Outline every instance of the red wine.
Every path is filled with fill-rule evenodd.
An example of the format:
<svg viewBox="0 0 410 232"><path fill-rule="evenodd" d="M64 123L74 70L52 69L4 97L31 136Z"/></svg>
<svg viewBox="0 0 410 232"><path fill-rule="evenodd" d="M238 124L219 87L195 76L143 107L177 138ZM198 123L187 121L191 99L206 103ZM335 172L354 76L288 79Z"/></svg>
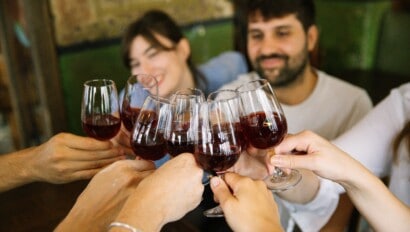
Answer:
<svg viewBox="0 0 410 232"><path fill-rule="evenodd" d="M190 153L194 153L194 142L178 141L179 142L172 141L174 142L168 141L167 142L167 149L169 154L174 157L182 153L188 152Z"/></svg>
<svg viewBox="0 0 410 232"><path fill-rule="evenodd" d="M166 152L166 145L164 140L162 139L158 139L162 141L143 141L140 143L136 142L132 143L132 148L135 154L143 159L148 160L158 160L165 156Z"/></svg>
<svg viewBox="0 0 410 232"><path fill-rule="evenodd" d="M91 116L82 121L82 127L86 134L89 136L99 140L108 140L115 136L118 132L120 128L121 124L121 120L118 118L114 116L110 115L93 115L91 118Z"/></svg>
<svg viewBox="0 0 410 232"><path fill-rule="evenodd" d="M194 155L198 164L205 170L209 172L219 172L224 171L229 168L233 166L238 159L242 149L238 146L230 146L230 150L228 151L220 149L221 144L217 144L213 143L210 147L205 147L201 144L197 145L195 149Z"/></svg>
<svg viewBox="0 0 410 232"><path fill-rule="evenodd" d="M236 138L241 146L242 151L243 150L246 150L247 144L246 138L243 132L243 131L242 127L240 123L235 123L235 134Z"/></svg>
<svg viewBox="0 0 410 232"><path fill-rule="evenodd" d="M133 128L136 120L138 117L141 109L139 108L133 108L128 105L124 107L121 112L121 118L123 123L125 127L128 131L132 131Z"/></svg>
<svg viewBox="0 0 410 232"><path fill-rule="evenodd" d="M168 153L172 156L174 157L180 154L185 152L194 153L194 143L193 139L189 139L188 134L188 132L184 130L182 131L175 131L171 132L170 138L167 141L167 145Z"/></svg>
<svg viewBox="0 0 410 232"><path fill-rule="evenodd" d="M157 127L158 119L156 113L153 111L142 111L138 121L137 121L131 137L131 146L135 154L140 157L147 160L158 160L165 156L166 152L167 152L165 138L164 140L163 132L157 130L156 125Z"/></svg>
<svg viewBox="0 0 410 232"><path fill-rule="evenodd" d="M248 142L253 146L260 149L266 149L274 146L280 143L283 139L287 132L287 125L286 120L284 116L276 113L272 113L272 115L268 116L263 112L255 112L257 113L252 113L246 116L242 116L240 120L243 132Z"/></svg>

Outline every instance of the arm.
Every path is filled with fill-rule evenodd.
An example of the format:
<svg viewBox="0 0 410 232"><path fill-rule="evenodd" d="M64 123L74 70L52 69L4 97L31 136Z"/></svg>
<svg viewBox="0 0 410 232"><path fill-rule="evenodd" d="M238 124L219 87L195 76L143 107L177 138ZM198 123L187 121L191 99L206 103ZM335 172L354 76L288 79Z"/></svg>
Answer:
<svg viewBox="0 0 410 232"><path fill-rule="evenodd" d="M101 168L119 159L124 159L122 150L118 148L114 148L111 142L100 141L90 138L78 136L66 133L60 133L41 145L5 155L0 156L0 192L5 191L29 183L37 181L43 181L51 183L65 183L82 179L88 179L95 175Z"/></svg>
<svg viewBox="0 0 410 232"><path fill-rule="evenodd" d="M139 160L124 160L115 163L107 167L94 176L86 188L78 198L75 204L66 217L58 226L55 231L57 232L72 231L105 231L111 221L115 218L128 197L139 183L143 179L151 173L154 167L153 163L149 161Z"/></svg>
<svg viewBox="0 0 410 232"><path fill-rule="evenodd" d="M321 177L329 179L341 184L346 190L348 194L358 209L361 213L377 231L387 231L391 230L398 231L408 231L410 228L410 223L407 218L410 218L410 209L397 199L393 195L379 179L371 174L365 167L348 155L324 139L311 132L303 132L297 135L288 137L279 145L275 149L276 154L284 154L294 150L304 152L308 155L276 155L271 158L272 165L287 168L303 168L311 170Z"/></svg>
<svg viewBox="0 0 410 232"><path fill-rule="evenodd" d="M253 181L246 177L242 177L234 173L226 173L224 177L224 181L218 177L211 178L211 187L216 199L219 201L225 215L228 225L235 231L283 231L280 222L279 214L277 206L271 193L266 187L265 183L261 181Z"/></svg>
<svg viewBox="0 0 410 232"><path fill-rule="evenodd" d="M143 231L159 231L166 223L180 219L187 213L199 205L204 188L202 184L202 179L203 171L196 164L193 155L188 153L184 153L179 155L166 163L151 175L143 180L127 200L115 221L128 224ZM111 227L109 231L125 231L120 227Z"/></svg>

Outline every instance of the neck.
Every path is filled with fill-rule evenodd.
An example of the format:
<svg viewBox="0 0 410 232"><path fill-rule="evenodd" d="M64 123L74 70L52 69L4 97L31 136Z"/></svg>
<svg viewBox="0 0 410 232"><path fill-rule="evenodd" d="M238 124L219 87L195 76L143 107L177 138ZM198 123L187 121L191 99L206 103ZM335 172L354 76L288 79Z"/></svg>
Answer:
<svg viewBox="0 0 410 232"><path fill-rule="evenodd" d="M275 88L275 92L277 96L279 101L284 104L290 105L294 105L299 104L308 98L313 91L316 85L317 79L317 74L310 65L307 65L305 69L299 78L294 82L287 86L282 87L278 88Z"/></svg>

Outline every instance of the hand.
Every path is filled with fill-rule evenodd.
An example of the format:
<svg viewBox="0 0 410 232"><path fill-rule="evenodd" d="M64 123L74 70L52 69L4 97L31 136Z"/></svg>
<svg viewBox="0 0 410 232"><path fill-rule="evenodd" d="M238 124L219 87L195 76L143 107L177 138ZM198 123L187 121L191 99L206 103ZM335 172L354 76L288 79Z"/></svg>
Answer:
<svg viewBox="0 0 410 232"><path fill-rule="evenodd" d="M30 149L30 155L27 155L27 164L30 166L26 168L28 175L36 181L43 181L58 184L84 179L89 179L104 167L118 160L125 159L124 153L121 148L115 148L111 142L107 141L99 141L92 138L78 136L67 133L60 133L41 145Z"/></svg>
<svg viewBox="0 0 410 232"><path fill-rule="evenodd" d="M254 181L246 177L239 176L238 174L232 173L226 173L224 177L225 182L218 177L213 177L211 180L211 187L215 197L219 202L224 212L227 222L234 231L282 231L280 224L279 214L276 203L271 192L266 187L265 183L261 181Z"/></svg>
<svg viewBox="0 0 410 232"><path fill-rule="evenodd" d="M122 222L127 223L143 231L159 231L162 226L166 223L180 219L187 213L199 205L204 188L202 182L203 170L197 166L193 155L189 153L183 153L174 158L166 163L158 169L151 175L142 181L136 189L134 193L128 199L116 220Z"/></svg>
<svg viewBox="0 0 410 232"><path fill-rule="evenodd" d="M247 150L242 152L238 160L233 167L228 170L228 171L237 173L243 176L249 177L255 180L260 180L265 178L268 174L267 162L270 157L267 150L258 149L253 147L250 144L247 148Z"/></svg>
<svg viewBox="0 0 410 232"><path fill-rule="evenodd" d="M109 223L113 221L122 207L128 197L142 179L151 174L155 167L152 162L143 160L123 160L112 164L101 171L93 178L85 189L78 198L75 204L68 215L57 228L56 231L105 231Z"/></svg>
<svg viewBox="0 0 410 232"><path fill-rule="evenodd" d="M136 156L133 151L131 147L130 140L130 133L122 124L121 129L119 132L111 141L115 146L121 148L125 153L126 157L127 157L130 159L135 159Z"/></svg>
<svg viewBox="0 0 410 232"><path fill-rule="evenodd" d="M355 170L364 170L362 166L347 154L326 140L310 131L305 131L295 135L290 135L275 148L276 155L271 157L271 165L286 168L301 168L311 170L316 174L324 178L332 180L340 183L348 179L348 176L354 177ZM299 152L299 155L285 155L296 152ZM349 167L349 172L346 172L346 167ZM305 155L300 155L302 151Z"/></svg>

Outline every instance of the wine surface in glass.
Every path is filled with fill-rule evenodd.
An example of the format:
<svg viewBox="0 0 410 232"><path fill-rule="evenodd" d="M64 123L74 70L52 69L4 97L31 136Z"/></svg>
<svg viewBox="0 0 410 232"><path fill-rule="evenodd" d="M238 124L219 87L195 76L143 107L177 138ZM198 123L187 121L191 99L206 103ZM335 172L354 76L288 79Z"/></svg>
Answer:
<svg viewBox="0 0 410 232"><path fill-rule="evenodd" d="M88 117L82 122L82 126L86 134L89 136L99 140L108 140L115 136L118 132L121 126L121 120L118 118L114 116L110 115L94 115L89 117Z"/></svg>
<svg viewBox="0 0 410 232"><path fill-rule="evenodd" d="M272 112L271 115L266 116L265 112L256 112L245 116L241 116L240 119L242 131L250 144L255 147L261 149L266 149L274 146L280 143L283 139L287 132L287 125L286 120L284 116L277 113Z"/></svg>

